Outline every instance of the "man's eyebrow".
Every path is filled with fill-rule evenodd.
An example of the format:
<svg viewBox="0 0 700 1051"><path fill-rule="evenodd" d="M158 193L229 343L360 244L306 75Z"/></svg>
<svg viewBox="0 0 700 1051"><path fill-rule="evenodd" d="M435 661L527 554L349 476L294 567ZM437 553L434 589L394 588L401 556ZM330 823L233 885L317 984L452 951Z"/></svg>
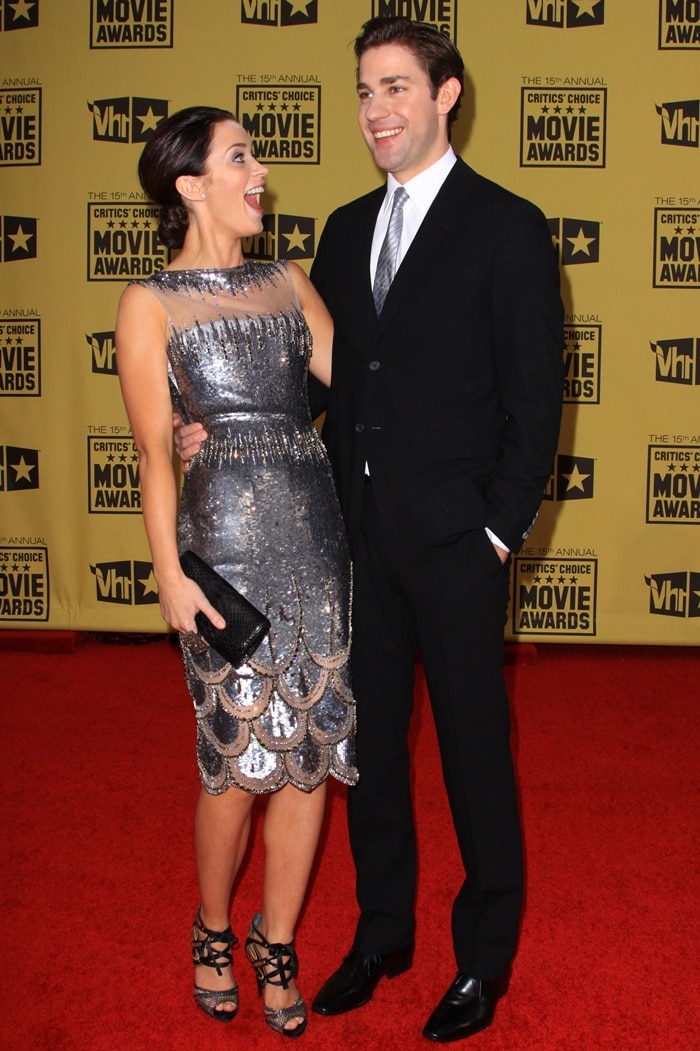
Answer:
<svg viewBox="0 0 700 1051"><path fill-rule="evenodd" d="M397 74L395 75L386 76L380 79L380 85L392 84L399 80L404 81L409 81L411 80L410 76ZM363 82L358 82L356 86L358 90L362 89L371 90L367 84Z"/></svg>

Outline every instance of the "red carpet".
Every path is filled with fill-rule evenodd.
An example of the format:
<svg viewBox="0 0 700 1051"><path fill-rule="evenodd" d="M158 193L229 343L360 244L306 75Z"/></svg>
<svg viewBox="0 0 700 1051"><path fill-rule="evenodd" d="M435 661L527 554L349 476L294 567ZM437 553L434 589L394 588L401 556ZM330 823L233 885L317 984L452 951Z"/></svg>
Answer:
<svg viewBox="0 0 700 1051"><path fill-rule="evenodd" d="M3 926L0 1044L5 1051L85 1051L271 1049L289 1045L263 1025L252 972L239 947L235 959L241 991L241 1013L231 1026L217 1026L193 1006L188 936L197 896L191 845L192 809L198 789L193 754L193 723L176 648L166 640L127 645L87 639L67 653L0 652L2 678ZM538 646L535 663L508 665L514 713L514 739L526 838L529 899L509 995L500 1003L493 1027L462 1045L473 1051L695 1051L700 1045L699 834L700 666L696 649L552 646ZM298 1046L309 1051L389 1051L433 1047L419 1035L425 1019L453 976L448 909L458 882L456 849L446 809L429 707L419 683L415 724L415 794L420 843L417 961L408 975L380 985L370 1005L336 1020L313 1017ZM334 785L314 887L298 933L302 991L310 998L349 947L354 923L353 878L344 821L344 789ZM259 903L261 839L258 826L232 910L233 929L241 936Z"/></svg>

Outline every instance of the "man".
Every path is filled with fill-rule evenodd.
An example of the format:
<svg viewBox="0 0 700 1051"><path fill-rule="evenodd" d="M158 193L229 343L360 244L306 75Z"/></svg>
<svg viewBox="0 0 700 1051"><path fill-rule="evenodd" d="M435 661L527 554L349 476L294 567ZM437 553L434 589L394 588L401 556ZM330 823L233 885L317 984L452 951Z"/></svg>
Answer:
<svg viewBox="0 0 700 1051"><path fill-rule="evenodd" d="M468 1037L489 1025L506 984L517 941L523 886L519 817L509 742L509 713L502 668L510 552L517 551L535 519L556 449L562 402L563 318L556 261L545 219L538 209L478 175L453 154L448 129L456 115L463 89L463 60L450 40L424 24L383 16L367 22L356 42L360 129L378 166L389 174L387 185L333 212L321 238L311 277L334 318L333 372L324 431L353 553L354 582L352 671L357 704L359 784L348 791L348 816L360 915L351 951L314 1000L313 1011L332 1016L368 1003L380 978L396 976L413 964L416 846L410 795L408 729L412 709L415 653L420 652L439 738L445 783L466 875L451 912L457 974L423 1029L424 1036L442 1042ZM395 190L408 193L394 208Z"/></svg>

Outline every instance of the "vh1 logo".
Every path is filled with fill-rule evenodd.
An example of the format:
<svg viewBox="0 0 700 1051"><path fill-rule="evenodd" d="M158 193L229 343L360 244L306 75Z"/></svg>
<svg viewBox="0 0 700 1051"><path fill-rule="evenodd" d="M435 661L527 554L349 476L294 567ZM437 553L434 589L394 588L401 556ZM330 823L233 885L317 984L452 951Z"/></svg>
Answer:
<svg viewBox="0 0 700 1051"><path fill-rule="evenodd" d="M558 454L556 458L553 472L545 489L543 499L547 501L589 500L594 498L594 478L595 462L593 458L563 454Z"/></svg>
<svg viewBox="0 0 700 1051"><path fill-rule="evenodd" d="M544 27L563 28L578 28L588 26L598 26L604 24L604 0L527 0L526 24Z"/></svg>
<svg viewBox="0 0 700 1051"><path fill-rule="evenodd" d="M653 615L667 616L679 618L700 618L700 573L685 571L653 574L644 578L649 590L649 613Z"/></svg>
<svg viewBox="0 0 700 1051"><path fill-rule="evenodd" d="M561 265L593 264L600 262L600 223L596 221L567 218L547 219L553 242Z"/></svg>
<svg viewBox="0 0 700 1051"><path fill-rule="evenodd" d="M4 32L39 27L39 0L19 0L19 2L12 2L12 0L6 0L0 6L2 10L0 21Z"/></svg>
<svg viewBox="0 0 700 1051"><path fill-rule="evenodd" d="M11 262L37 258L37 218L5 215L0 218L1 247L0 262Z"/></svg>
<svg viewBox="0 0 700 1051"><path fill-rule="evenodd" d="M315 221L312 217L268 214L263 217L263 228L259 234L243 239L243 248L246 258L261 261L272 261L276 259L312 259L315 254Z"/></svg>
<svg viewBox="0 0 700 1051"><path fill-rule="evenodd" d="M125 605L146 605L158 603L158 592L153 571L152 563L142 561L119 560L115 561L90 564L90 571L95 576L97 601Z"/></svg>
<svg viewBox="0 0 700 1051"><path fill-rule="evenodd" d="M666 145L671 145L695 148L700 147L700 99L664 103L655 107L657 113L661 118L661 144Z"/></svg>
<svg viewBox="0 0 700 1051"><path fill-rule="evenodd" d="M268 26L285 26L317 24L318 20L318 0L241 0L241 23Z"/></svg>
<svg viewBox="0 0 700 1051"><path fill-rule="evenodd" d="M112 331L96 332L86 335L86 340L91 350L92 373L99 374L117 375L115 333L112 329Z"/></svg>
<svg viewBox="0 0 700 1051"><path fill-rule="evenodd" d="M39 490L39 450L12 446L0 446L0 491Z"/></svg>
<svg viewBox="0 0 700 1051"><path fill-rule="evenodd" d="M665 382L689 386L700 385L700 338L690 337L672 340L660 340L655 343L649 343L656 360L655 378L657 382Z"/></svg>
<svg viewBox="0 0 700 1051"><path fill-rule="evenodd" d="M93 116L93 140L120 143L146 143L161 121L168 116L168 100L125 96L110 99L96 100L86 105Z"/></svg>

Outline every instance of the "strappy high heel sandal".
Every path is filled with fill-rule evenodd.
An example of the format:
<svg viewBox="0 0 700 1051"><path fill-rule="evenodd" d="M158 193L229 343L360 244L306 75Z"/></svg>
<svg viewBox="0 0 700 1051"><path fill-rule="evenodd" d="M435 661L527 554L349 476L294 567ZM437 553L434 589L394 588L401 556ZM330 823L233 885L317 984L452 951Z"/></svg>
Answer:
<svg viewBox="0 0 700 1051"><path fill-rule="evenodd" d="M215 968L218 975L222 977L222 968L232 965L232 950L239 940L233 935L230 925L226 930L219 932L207 929L201 921L201 906L197 912L191 934L192 942L192 955L194 965ZM194 1001L210 1017L222 1022L231 1022L237 1014L239 1005L237 985L234 980L233 986L226 990L209 990L194 984ZM222 1005L231 1003L234 1010L225 1010Z"/></svg>
<svg viewBox="0 0 700 1051"><path fill-rule="evenodd" d="M245 946L245 951L255 970L258 992L261 997L266 984L288 988L290 981L296 977L298 972L298 959L292 944L269 943L260 932L261 914L257 914L253 919ZM300 994L295 1003L288 1007L279 1009L269 1008L263 1004L265 1021L272 1029L286 1037L295 1038L301 1036L307 1025L306 1005ZM284 1028L292 1019L302 1019L295 1028Z"/></svg>

